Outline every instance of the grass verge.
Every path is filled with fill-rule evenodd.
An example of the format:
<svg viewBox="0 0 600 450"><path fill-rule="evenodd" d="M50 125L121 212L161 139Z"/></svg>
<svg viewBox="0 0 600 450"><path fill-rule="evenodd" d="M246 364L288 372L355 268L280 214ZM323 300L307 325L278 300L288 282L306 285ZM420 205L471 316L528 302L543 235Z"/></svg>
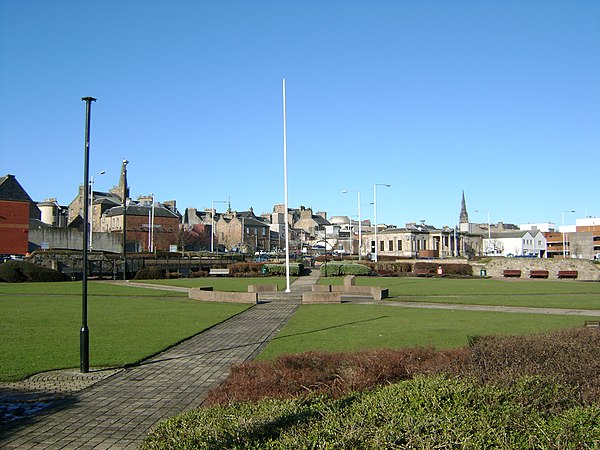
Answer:
<svg viewBox="0 0 600 450"><path fill-rule="evenodd" d="M90 331L90 365L116 367L137 362L222 321L248 308L241 304L189 302L183 294L102 283L90 283L88 295L88 323ZM29 283L20 285L0 285L0 308L2 319L0 330L0 380L9 381L22 379L32 374L50 370L79 367L79 332L81 325L81 283Z"/></svg>

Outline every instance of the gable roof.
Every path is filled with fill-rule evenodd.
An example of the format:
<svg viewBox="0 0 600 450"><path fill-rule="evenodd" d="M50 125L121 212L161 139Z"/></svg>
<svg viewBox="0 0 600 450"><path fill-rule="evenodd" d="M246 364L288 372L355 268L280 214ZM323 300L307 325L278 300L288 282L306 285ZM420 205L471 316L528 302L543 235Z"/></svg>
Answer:
<svg viewBox="0 0 600 450"><path fill-rule="evenodd" d="M0 177L0 200L5 200L25 202L32 203L33 201L27 193L22 187L16 179L14 175L8 175Z"/></svg>

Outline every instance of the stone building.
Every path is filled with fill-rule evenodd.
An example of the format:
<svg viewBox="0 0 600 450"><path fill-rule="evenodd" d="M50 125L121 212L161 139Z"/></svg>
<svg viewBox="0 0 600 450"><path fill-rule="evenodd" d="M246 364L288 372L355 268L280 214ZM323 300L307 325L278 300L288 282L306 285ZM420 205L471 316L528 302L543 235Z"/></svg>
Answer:
<svg viewBox="0 0 600 450"><path fill-rule="evenodd" d="M215 222L215 240L218 246L228 250L239 251L243 253L254 253L258 251L265 251L267 252L271 250L271 241L270 224L263 221L256 216L251 208L249 211L240 212L234 211L228 211L220 215L219 219Z"/></svg>
<svg viewBox="0 0 600 450"><path fill-rule="evenodd" d="M125 210L126 216L126 224L127 252L169 251L171 245L178 245L181 216L177 212L160 203L143 202L145 203L128 204ZM123 234L124 208L120 205L112 208L102 215L100 223L102 232Z"/></svg>

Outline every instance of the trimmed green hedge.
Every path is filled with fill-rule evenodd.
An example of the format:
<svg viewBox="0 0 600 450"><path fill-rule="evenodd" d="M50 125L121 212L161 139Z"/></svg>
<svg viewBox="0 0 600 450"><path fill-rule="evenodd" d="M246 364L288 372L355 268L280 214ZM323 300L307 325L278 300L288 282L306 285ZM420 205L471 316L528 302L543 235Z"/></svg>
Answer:
<svg viewBox="0 0 600 450"><path fill-rule="evenodd" d="M51 282L68 281L71 279L68 276L55 270L46 268L35 264L24 261L8 261L0 265L0 281L12 283L21 282Z"/></svg>
<svg viewBox="0 0 600 450"><path fill-rule="evenodd" d="M266 269L266 274L269 276L279 276L286 275L286 268L285 264L263 264ZM300 276L304 270L304 265L301 263L290 263L290 276Z"/></svg>
<svg viewBox="0 0 600 450"><path fill-rule="evenodd" d="M321 276L327 277L328 276L362 275L369 275L371 272L371 268L364 264L333 261L335 262L331 262L323 263L320 268Z"/></svg>

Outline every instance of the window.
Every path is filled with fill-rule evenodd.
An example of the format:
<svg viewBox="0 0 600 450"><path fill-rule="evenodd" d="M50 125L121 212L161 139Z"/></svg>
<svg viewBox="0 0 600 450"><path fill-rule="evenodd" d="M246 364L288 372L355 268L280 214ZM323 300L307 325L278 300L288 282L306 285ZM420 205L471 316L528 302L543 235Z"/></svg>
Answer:
<svg viewBox="0 0 600 450"><path fill-rule="evenodd" d="M376 248L375 245L375 241L371 241L371 253L374 253Z"/></svg>
<svg viewBox="0 0 600 450"><path fill-rule="evenodd" d="M393 252L394 248L394 242L393 240L389 240L388 245L388 251Z"/></svg>
<svg viewBox="0 0 600 450"><path fill-rule="evenodd" d="M402 240L399 239L397 242L397 249L398 251L402 251Z"/></svg>
<svg viewBox="0 0 600 450"><path fill-rule="evenodd" d="M379 249L381 252L385 251L385 243L384 241L380 241Z"/></svg>

